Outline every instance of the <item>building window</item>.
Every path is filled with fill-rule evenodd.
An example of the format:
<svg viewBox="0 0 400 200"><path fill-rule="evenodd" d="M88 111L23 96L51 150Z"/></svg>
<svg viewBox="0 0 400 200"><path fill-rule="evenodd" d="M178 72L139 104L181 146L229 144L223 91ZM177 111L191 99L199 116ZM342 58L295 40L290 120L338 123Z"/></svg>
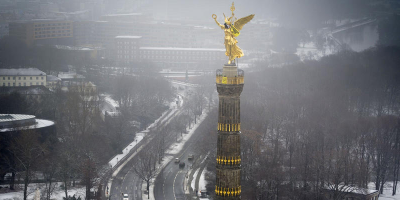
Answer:
<svg viewBox="0 0 400 200"><path fill-rule="evenodd" d="M36 85L39 85L39 82L37 82Z"/></svg>
<svg viewBox="0 0 400 200"><path fill-rule="evenodd" d="M8 86L10 86L10 83L8 83Z"/></svg>
<svg viewBox="0 0 400 200"><path fill-rule="evenodd" d="M41 85L43 85L43 82L41 82Z"/></svg>
<svg viewBox="0 0 400 200"><path fill-rule="evenodd" d="M41 81L42 80L45 78L41 77Z"/></svg>
<svg viewBox="0 0 400 200"><path fill-rule="evenodd" d="M24 86L26 86L26 83L24 83Z"/></svg>
<svg viewBox="0 0 400 200"><path fill-rule="evenodd" d="M13 83L13 86L15 86L15 83Z"/></svg>
<svg viewBox="0 0 400 200"><path fill-rule="evenodd" d="M26 80L26 77L23 77L23 80Z"/></svg>
<svg viewBox="0 0 400 200"><path fill-rule="evenodd" d="M30 77L30 80L32 80L32 77Z"/></svg>
<svg viewBox="0 0 400 200"><path fill-rule="evenodd" d="M21 80L21 77L18 77L18 80Z"/></svg>
<svg viewBox="0 0 400 200"><path fill-rule="evenodd" d="M13 80L15 80L15 76L13 76Z"/></svg>
<svg viewBox="0 0 400 200"><path fill-rule="evenodd" d="M38 77L36 77L36 80L38 80Z"/></svg>
<svg viewBox="0 0 400 200"><path fill-rule="evenodd" d="M3 77L3 80L5 80L5 77Z"/></svg>
<svg viewBox="0 0 400 200"><path fill-rule="evenodd" d="M18 83L18 86L21 86L21 83Z"/></svg>
<svg viewBox="0 0 400 200"><path fill-rule="evenodd" d="M5 86L5 83L3 83L3 86Z"/></svg>

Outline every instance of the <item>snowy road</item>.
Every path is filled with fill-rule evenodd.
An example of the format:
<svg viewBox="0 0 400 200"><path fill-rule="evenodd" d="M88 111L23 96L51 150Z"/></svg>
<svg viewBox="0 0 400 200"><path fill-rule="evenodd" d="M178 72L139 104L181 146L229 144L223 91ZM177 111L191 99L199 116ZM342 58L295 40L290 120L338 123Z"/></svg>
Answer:
<svg viewBox="0 0 400 200"><path fill-rule="evenodd" d="M137 175L133 173L132 168L135 157L137 153L135 150L135 153L123 155L130 157L125 161L121 161L123 162L116 170L113 175L110 186L111 190L110 191L110 199L122 199L122 193L128 194L130 200L141 200L143 195L142 191L142 181ZM166 113L158 120L154 124L150 125L148 129L152 129L164 126L169 123L171 119L177 115L180 111L177 109L172 109ZM154 136L148 136L147 140L143 143L137 144L141 147L136 147L139 152L142 147L150 143ZM150 132L147 129L146 132Z"/></svg>
<svg viewBox="0 0 400 200"><path fill-rule="evenodd" d="M185 162L185 167L180 168L177 162L176 164L173 159L166 165L157 177L155 181L154 188L154 199L159 200L180 200L187 199L186 193L188 195L189 186L184 182L188 182L186 178L189 171L192 165L192 161L188 160L189 155L192 154L197 158L201 157L201 152L196 151L194 144L200 139L205 136L206 133L197 130L197 128L207 116L208 112L207 110L200 118L198 122L181 141L180 145L171 145L172 149L166 152L175 157L176 158L180 158L180 162Z"/></svg>
<svg viewBox="0 0 400 200"><path fill-rule="evenodd" d="M175 116L179 115L182 111L181 107L183 103L183 98L186 92L184 90L179 92L178 99L172 101L170 105L170 109L167 111L158 119L145 130L137 134L137 136L141 136L142 143L138 140L128 145L127 150L123 152L123 154L116 155L110 162L111 167L115 167L113 175L108 184L110 191L110 199L122 199L122 193L128 194L130 200L141 200L143 195L142 182L138 177L132 170L133 162L137 153L145 146L150 143L154 136L155 135L148 135L152 130L156 129L161 128L169 123ZM179 105L175 104L176 100L179 100Z"/></svg>

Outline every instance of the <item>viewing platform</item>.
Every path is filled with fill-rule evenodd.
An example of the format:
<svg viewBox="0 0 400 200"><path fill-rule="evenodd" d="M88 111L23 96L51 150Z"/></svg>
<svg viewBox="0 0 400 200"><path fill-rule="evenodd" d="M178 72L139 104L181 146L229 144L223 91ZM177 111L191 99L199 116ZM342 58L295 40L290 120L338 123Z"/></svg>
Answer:
<svg viewBox="0 0 400 200"><path fill-rule="evenodd" d="M238 68L235 66L227 66L225 65L223 69L218 69L216 72L216 83L219 84L235 85L244 84L244 71L240 69L236 69Z"/></svg>

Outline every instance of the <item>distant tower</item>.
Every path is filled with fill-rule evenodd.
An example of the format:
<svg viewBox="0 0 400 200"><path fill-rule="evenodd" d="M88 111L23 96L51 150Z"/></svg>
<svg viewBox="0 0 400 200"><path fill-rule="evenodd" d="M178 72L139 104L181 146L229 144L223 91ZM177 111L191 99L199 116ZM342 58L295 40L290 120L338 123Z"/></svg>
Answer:
<svg viewBox="0 0 400 200"><path fill-rule="evenodd" d="M217 198L215 199L241 199L241 167L240 132L240 95L243 89L244 83L244 71L238 69L235 63L231 64L225 64L222 70L221 69L217 70L216 79L217 90L219 95L218 126L217 156L216 177L216 186L215 190Z"/></svg>

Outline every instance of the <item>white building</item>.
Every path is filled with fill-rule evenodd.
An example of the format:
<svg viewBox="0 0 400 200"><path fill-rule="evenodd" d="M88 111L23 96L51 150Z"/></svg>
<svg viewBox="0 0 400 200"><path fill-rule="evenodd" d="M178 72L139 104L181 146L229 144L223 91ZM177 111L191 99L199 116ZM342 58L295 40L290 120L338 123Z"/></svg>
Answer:
<svg viewBox="0 0 400 200"><path fill-rule="evenodd" d="M36 68L20 68L16 69L0 69L0 87L15 87L32 86L41 85L46 86L46 73L43 72Z"/></svg>

